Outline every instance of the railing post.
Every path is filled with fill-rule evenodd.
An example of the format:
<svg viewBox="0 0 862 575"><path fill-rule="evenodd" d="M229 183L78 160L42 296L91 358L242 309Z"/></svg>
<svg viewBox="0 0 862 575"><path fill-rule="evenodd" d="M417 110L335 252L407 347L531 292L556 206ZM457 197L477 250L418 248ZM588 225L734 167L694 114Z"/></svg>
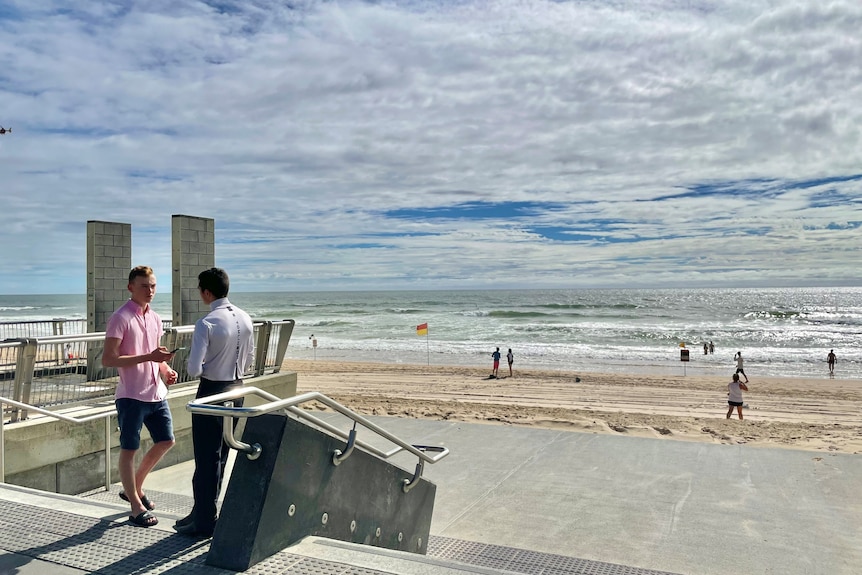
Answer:
<svg viewBox="0 0 862 575"><path fill-rule="evenodd" d="M258 335L255 345L254 376L260 376L264 374L266 365L266 360L269 347L269 343L272 326L272 321L265 321L259 324Z"/></svg>
<svg viewBox="0 0 862 575"><path fill-rule="evenodd" d="M3 409L4 403L0 401L0 483L5 483L5 418L3 415Z"/></svg>
<svg viewBox="0 0 862 575"><path fill-rule="evenodd" d="M293 330L295 326L295 320L284 320L284 322L280 327L277 350L276 353L275 364L273 373L278 373L280 371Z"/></svg>
<svg viewBox="0 0 862 575"><path fill-rule="evenodd" d="M111 415L109 414L104 417L105 423L105 490L110 492L111 478Z"/></svg>
<svg viewBox="0 0 862 575"><path fill-rule="evenodd" d="M59 318L54 318L52 321L52 329L53 335L64 335L64 320ZM66 358L65 355L65 351L63 348L63 344L55 344L55 358L58 364L62 364Z"/></svg>
<svg viewBox="0 0 862 575"><path fill-rule="evenodd" d="M23 403L29 403L30 393L35 365L36 353L37 347L35 339L25 338L20 338L21 346L18 351L13 392L13 400ZM27 419L27 410L23 410L16 406L11 412L10 422L14 422Z"/></svg>

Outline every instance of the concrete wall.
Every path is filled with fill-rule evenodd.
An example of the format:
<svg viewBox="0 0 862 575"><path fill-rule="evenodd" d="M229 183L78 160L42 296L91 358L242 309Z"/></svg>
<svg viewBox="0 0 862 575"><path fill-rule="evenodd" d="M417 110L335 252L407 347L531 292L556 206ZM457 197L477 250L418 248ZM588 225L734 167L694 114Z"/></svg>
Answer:
<svg viewBox="0 0 862 575"><path fill-rule="evenodd" d="M103 419L81 424L69 423L39 416L26 421L5 425L6 482L47 491L68 494L76 494L104 486L105 424ZM197 382L172 388L168 398L172 412L176 444L156 468L160 468L193 459L191 432L191 415L184 406L195 397ZM285 372L247 379L245 384L262 389L281 398L296 396L297 376L295 372ZM116 416L112 416L110 425L112 482L119 482L117 463L119 453L119 439ZM112 402L100 408L74 409L72 415L79 417L110 409ZM152 445L145 428L142 433L142 445L138 458ZM248 397L245 405L252 406L264 403L259 397Z"/></svg>
<svg viewBox="0 0 862 575"><path fill-rule="evenodd" d="M113 311L128 300L128 275L131 268L131 224L97 221L87 221L87 276L86 280L87 300L87 332L104 332L108 320Z"/></svg>
<svg viewBox="0 0 862 575"><path fill-rule="evenodd" d="M202 271L215 266L215 232L213 219L183 215L172 215L172 321L174 326L191 325L209 312L209 308L200 299L197 276Z"/></svg>

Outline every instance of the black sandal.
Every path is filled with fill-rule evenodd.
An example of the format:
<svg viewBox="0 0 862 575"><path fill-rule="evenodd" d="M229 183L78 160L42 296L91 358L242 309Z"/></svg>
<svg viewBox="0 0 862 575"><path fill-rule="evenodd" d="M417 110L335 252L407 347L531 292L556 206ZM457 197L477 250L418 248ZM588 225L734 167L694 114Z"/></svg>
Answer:
<svg viewBox="0 0 862 575"><path fill-rule="evenodd" d="M129 521L133 524L137 526L146 528L154 526L158 524L158 520L153 514L148 511L144 511L136 516L129 516Z"/></svg>
<svg viewBox="0 0 862 575"><path fill-rule="evenodd" d="M155 506L153 502L145 495L140 498L143 505L150 511L155 510ZM121 491L118 496L123 500L129 502L129 498L125 493Z"/></svg>

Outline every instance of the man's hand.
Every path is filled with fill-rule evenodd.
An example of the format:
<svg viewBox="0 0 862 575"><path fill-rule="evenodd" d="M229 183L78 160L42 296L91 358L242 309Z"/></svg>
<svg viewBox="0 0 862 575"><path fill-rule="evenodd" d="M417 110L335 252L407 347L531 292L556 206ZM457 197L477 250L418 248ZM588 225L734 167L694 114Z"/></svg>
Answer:
<svg viewBox="0 0 862 575"><path fill-rule="evenodd" d="M174 370L169 368L165 373L165 383L168 385L172 385L176 383L178 379L178 373Z"/></svg>
<svg viewBox="0 0 862 575"><path fill-rule="evenodd" d="M173 358L173 354L168 351L166 347L160 346L154 350L150 354L150 360L157 363L168 362Z"/></svg>

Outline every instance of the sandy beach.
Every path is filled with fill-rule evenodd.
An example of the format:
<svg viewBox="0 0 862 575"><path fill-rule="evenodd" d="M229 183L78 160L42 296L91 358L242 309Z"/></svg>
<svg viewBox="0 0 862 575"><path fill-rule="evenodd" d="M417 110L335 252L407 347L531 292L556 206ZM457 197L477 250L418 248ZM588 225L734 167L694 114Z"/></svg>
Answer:
<svg viewBox="0 0 862 575"><path fill-rule="evenodd" d="M488 379L490 368L301 360L287 360L283 368L298 372L298 392L318 391L363 414L541 427L588 433L603 433L680 440L849 453L862 453L862 380L835 379L751 378L745 398L744 421L726 419L726 379L707 377L588 373L533 370L517 370L508 378L508 367L501 367L499 379Z"/></svg>

